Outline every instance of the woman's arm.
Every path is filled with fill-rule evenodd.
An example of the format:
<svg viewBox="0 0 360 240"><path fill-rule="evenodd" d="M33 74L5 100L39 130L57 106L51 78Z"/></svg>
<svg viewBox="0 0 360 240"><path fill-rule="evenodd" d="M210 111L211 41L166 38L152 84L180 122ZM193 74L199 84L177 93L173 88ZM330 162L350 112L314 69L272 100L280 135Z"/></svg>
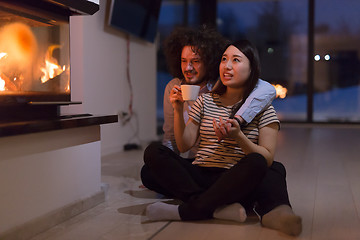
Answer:
<svg viewBox="0 0 360 240"><path fill-rule="evenodd" d="M259 80L256 86L248 97L244 103L236 113L234 116L236 118L240 121L243 126L251 122L256 115L268 107L276 96L276 91L274 87L269 83L263 80L259 79ZM220 131L215 131L219 141L227 137Z"/></svg>
<svg viewBox="0 0 360 240"><path fill-rule="evenodd" d="M219 131L226 132L227 136L235 140L239 146L245 154L249 154L255 152L259 153L264 156L267 161L268 167L272 164L275 154L276 147L277 137L279 126L278 122L271 123L259 129L259 139L258 144L253 143L250 139L248 139L240 129L240 127L237 121L233 119L229 119L226 121L220 119L218 126L214 120L214 128L218 128Z"/></svg>
<svg viewBox="0 0 360 240"><path fill-rule="evenodd" d="M183 104L184 102L182 96L180 87L176 85L171 91L170 96L170 102L172 103L174 110L174 132L176 144L180 152L186 152L195 144L199 134L199 125L194 121L190 117L186 125L185 124L183 114Z"/></svg>
<svg viewBox="0 0 360 240"><path fill-rule="evenodd" d="M271 123L266 126L259 129L259 139L258 144L256 144L252 142L244 135L242 131L239 132L239 137L235 139L246 155L250 153L255 152L259 153L264 156L267 161L269 167L272 163L274 159L276 147L279 124L277 123Z"/></svg>
<svg viewBox="0 0 360 240"><path fill-rule="evenodd" d="M179 151L177 148L174 133L174 110L171 102L170 101L170 97L171 91L174 85L179 84L180 84L180 80L175 78L170 81L166 86L164 93L163 102L164 121L163 128L164 133L163 135L162 144L166 146L172 150L177 153L179 153Z"/></svg>
<svg viewBox="0 0 360 240"><path fill-rule="evenodd" d="M194 146L199 135L199 125L194 121L190 118L189 119L186 125L184 126L184 121L182 116L176 116L178 114L174 114L174 121L175 137L177 146L180 152L185 152L189 150L190 148ZM182 117L182 121L183 123L177 123L177 119L181 121L180 117Z"/></svg>

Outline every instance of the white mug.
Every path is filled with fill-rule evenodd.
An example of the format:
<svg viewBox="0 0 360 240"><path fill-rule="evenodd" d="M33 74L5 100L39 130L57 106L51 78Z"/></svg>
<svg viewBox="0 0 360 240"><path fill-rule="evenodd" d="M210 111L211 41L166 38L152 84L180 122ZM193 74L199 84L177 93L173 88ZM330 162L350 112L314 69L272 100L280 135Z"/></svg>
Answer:
<svg viewBox="0 0 360 240"><path fill-rule="evenodd" d="M200 88L200 86L196 85L181 85L181 89L183 100L186 101L192 100L196 100L198 96Z"/></svg>

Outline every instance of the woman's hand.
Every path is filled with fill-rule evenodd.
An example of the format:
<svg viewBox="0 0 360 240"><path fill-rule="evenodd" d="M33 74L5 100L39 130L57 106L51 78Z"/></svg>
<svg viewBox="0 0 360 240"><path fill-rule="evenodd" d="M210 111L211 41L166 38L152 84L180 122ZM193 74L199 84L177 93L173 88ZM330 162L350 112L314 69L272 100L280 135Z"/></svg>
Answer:
<svg viewBox="0 0 360 240"><path fill-rule="evenodd" d="M170 94L169 98L172 105L175 111L176 110L181 110L182 112L183 102L184 102L181 91L181 87L177 85L175 85L171 91Z"/></svg>
<svg viewBox="0 0 360 240"><path fill-rule="evenodd" d="M213 118L213 125L215 133L218 138L219 143L220 142L224 139L230 137L228 138L233 138L235 129L232 126L232 122L226 121L224 121L220 116L219 121L218 123L215 118L214 120ZM236 121L235 121L237 125L238 125ZM240 127L238 127L239 129L240 131Z"/></svg>
<svg viewBox="0 0 360 240"><path fill-rule="evenodd" d="M225 121L220 117L218 122L213 118L213 125L215 133L218 137L219 143L222 139L227 138L234 139L245 154L249 154L255 152L262 154L266 158L268 166L272 164L276 148L276 142L279 126L278 122L271 123L266 126L259 129L259 139L258 144L253 143L241 130L238 121L234 119L229 119ZM223 138L219 138L220 135Z"/></svg>
<svg viewBox="0 0 360 240"><path fill-rule="evenodd" d="M234 119L229 119L227 120L226 121L226 125L227 129L228 137L234 139L238 137L240 133L241 135L242 133L239 123Z"/></svg>

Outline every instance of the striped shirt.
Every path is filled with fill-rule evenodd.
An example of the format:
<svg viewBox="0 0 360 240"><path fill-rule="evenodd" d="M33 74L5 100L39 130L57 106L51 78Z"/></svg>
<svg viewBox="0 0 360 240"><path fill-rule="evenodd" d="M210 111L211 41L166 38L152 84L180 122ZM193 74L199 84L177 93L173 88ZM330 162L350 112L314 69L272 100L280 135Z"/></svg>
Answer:
<svg viewBox="0 0 360 240"><path fill-rule="evenodd" d="M224 119L228 119L231 112L232 106L224 106L220 100L219 95L211 93L207 93L200 96L193 105L189 117L191 118L196 122L200 124L200 141L194 164L206 167L231 168L246 155L235 141L235 140L229 138L225 139L219 143L213 127L213 119L218 120L220 116ZM271 123L279 123L275 109L271 105L256 116L243 130L243 132L253 143L258 144L259 133L259 129Z"/></svg>

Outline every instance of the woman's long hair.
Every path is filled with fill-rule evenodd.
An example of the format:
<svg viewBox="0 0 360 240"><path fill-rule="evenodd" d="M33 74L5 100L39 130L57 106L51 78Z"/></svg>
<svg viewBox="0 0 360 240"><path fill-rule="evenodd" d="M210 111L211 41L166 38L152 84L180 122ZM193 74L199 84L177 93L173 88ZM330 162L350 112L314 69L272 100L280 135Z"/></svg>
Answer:
<svg viewBox="0 0 360 240"><path fill-rule="evenodd" d="M234 105L231 113L229 118L233 118L236 113L240 108L246 100L250 94L257 85L260 74L260 62L258 52L255 46L254 46L247 40L238 40L227 45L226 49L231 45L235 47L239 50L249 59L251 72L249 77L246 81L244 87L244 92L242 100L238 103ZM227 87L222 83L220 78L211 92L221 95L225 93Z"/></svg>

